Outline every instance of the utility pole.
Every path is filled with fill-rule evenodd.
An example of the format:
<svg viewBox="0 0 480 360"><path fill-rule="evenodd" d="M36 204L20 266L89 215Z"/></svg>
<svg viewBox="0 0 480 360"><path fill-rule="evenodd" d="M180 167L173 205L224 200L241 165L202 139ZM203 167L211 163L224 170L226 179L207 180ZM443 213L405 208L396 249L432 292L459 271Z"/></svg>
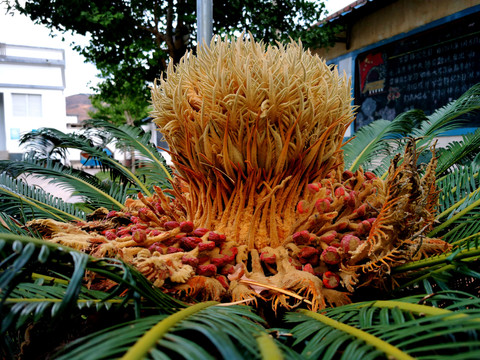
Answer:
<svg viewBox="0 0 480 360"><path fill-rule="evenodd" d="M201 46L205 42L208 46L213 36L212 32L213 30L213 0L196 0L197 18L197 46Z"/></svg>

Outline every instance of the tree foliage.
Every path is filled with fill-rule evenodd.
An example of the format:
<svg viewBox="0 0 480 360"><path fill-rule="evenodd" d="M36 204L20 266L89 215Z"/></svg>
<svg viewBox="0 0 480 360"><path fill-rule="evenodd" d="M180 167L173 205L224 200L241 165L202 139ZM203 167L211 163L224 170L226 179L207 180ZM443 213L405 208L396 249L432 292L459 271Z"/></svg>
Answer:
<svg viewBox="0 0 480 360"><path fill-rule="evenodd" d="M84 35L90 35L90 43L85 46L75 45L75 49L96 66L103 81L98 86L99 100L120 107L126 102L136 102L140 108L146 106L150 97L148 85L164 71L170 59L176 64L189 49L195 51L196 41L196 0L145 1L141 0L123 1L60 0L54 1L46 0L24 1L10 0L9 6L53 31L68 32ZM306 47L319 47L331 45L335 31L327 26L317 26L324 11L324 5L321 1L303 0L299 1L241 0L215 0L213 6L213 33L222 36L230 36L243 31L252 33L253 37L266 43L301 38ZM133 119L135 114L129 114Z"/></svg>

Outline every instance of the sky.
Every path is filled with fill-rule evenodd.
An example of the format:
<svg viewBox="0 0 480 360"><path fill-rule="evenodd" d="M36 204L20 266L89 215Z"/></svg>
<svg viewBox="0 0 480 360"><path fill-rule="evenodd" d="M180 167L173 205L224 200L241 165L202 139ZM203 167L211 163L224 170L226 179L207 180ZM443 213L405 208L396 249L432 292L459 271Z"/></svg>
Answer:
<svg viewBox="0 0 480 360"><path fill-rule="evenodd" d="M45 26L34 24L28 17L18 14L6 14L6 7L3 1L0 4L0 43L19 45L38 46L52 48L61 48L65 50L66 70L65 68L66 87L64 92L66 96L82 93L92 93L91 86L94 86L101 80L95 76L99 73L92 63L86 63L84 58L72 49L71 42L82 45L88 43L88 38L80 35L63 34L57 33L55 37L50 37L50 32ZM352 0L327 0L325 4L330 15L354 1ZM66 41L61 41L63 36Z"/></svg>

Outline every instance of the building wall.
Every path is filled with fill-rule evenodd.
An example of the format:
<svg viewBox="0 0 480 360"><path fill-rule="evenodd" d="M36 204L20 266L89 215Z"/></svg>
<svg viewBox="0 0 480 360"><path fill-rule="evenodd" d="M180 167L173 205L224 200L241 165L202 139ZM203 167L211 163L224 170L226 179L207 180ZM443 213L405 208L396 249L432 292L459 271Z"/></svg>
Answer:
<svg viewBox="0 0 480 360"><path fill-rule="evenodd" d="M355 129L372 120L366 120L365 115L370 107L365 101L364 93L359 92L361 73L359 69L364 62L365 56L382 55L381 63L386 64L388 74L384 85L379 83L375 89L379 94L370 94L368 98L376 101L375 119L382 118L387 119L411 108L422 108L427 107L437 109L462 94L467 83L480 81L479 51L480 47L476 45L480 40L477 30L480 23L480 0L472 1L457 1L399 0L367 14L357 11L334 21L349 21L352 30L350 49L346 49L346 43L337 43L334 49L317 51L319 55L325 57L327 63L337 65L340 71L344 71L352 80L352 95L358 108L358 115L347 136L353 133ZM406 99L415 95L408 88L420 83L420 77L423 82L418 89L426 100L418 101L414 104L406 104ZM475 131L479 119L475 120L468 127L445 134L450 137ZM471 68L467 71L457 70L456 55L468 57L463 63ZM427 65L432 60L428 77L423 77L427 72L413 69L415 64ZM459 23L472 34L465 38L455 35L460 28ZM406 58L408 53L409 59L404 63L405 69L392 68L397 60ZM391 90L396 90L401 97L391 102L388 97ZM468 73L468 82L458 81L452 87L452 80ZM419 60L419 56L428 51L428 60ZM405 81L398 85L399 76L403 74ZM449 81L448 88L443 84L438 85L442 80ZM416 72L416 80L407 76ZM443 49L444 41L451 50ZM423 41L423 47L413 47ZM454 50L457 46L466 50ZM471 43L464 45L465 39ZM446 67L446 61L452 65ZM396 109L392 112L392 103ZM440 34L440 39L433 39ZM443 51L451 52L445 55Z"/></svg>
<svg viewBox="0 0 480 360"><path fill-rule="evenodd" d="M411 31L434 21L480 4L480 0L399 0L364 17L356 19L351 25L351 34L350 47L347 51L345 43L337 43L333 48L317 50L315 53L324 58L329 60L376 43L393 37L397 35Z"/></svg>
<svg viewBox="0 0 480 360"><path fill-rule="evenodd" d="M55 49L4 44L0 44L0 150L2 158L19 159L24 151L19 144L19 137L23 134L42 127L52 127L66 132L66 106L64 93L65 83L65 66L64 51L60 49ZM24 109L21 105L24 100L28 109ZM27 106L31 106L30 111Z"/></svg>

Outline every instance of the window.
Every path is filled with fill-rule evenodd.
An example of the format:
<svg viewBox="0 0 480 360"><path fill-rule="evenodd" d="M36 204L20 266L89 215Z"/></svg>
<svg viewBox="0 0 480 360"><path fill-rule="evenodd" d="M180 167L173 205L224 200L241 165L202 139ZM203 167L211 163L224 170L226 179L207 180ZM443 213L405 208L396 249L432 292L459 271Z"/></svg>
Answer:
<svg viewBox="0 0 480 360"><path fill-rule="evenodd" d="M13 116L18 117L42 117L42 100L41 95L31 94L12 94Z"/></svg>

